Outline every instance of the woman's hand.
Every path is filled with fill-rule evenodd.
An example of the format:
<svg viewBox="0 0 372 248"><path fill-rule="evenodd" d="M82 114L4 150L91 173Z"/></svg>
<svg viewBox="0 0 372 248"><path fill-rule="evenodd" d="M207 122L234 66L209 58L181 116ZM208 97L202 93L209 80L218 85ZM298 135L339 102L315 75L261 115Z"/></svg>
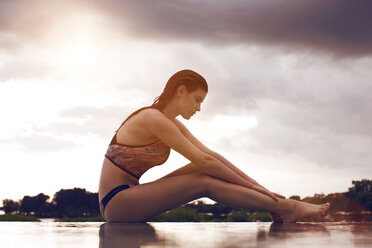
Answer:
<svg viewBox="0 0 372 248"><path fill-rule="evenodd" d="M266 195L273 199L273 200L278 201L277 197L283 198L285 196L282 196L276 193L273 193L262 187L255 185L253 185L251 189Z"/></svg>
<svg viewBox="0 0 372 248"><path fill-rule="evenodd" d="M274 196L284 199L286 199L286 197L277 193L271 192L275 195Z"/></svg>

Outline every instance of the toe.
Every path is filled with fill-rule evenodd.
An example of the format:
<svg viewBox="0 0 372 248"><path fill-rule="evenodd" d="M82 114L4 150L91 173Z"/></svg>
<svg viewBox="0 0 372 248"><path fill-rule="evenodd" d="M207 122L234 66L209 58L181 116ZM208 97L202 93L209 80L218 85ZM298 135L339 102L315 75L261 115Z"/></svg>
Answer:
<svg viewBox="0 0 372 248"><path fill-rule="evenodd" d="M330 203L328 203L320 205L324 208L329 208L330 207Z"/></svg>

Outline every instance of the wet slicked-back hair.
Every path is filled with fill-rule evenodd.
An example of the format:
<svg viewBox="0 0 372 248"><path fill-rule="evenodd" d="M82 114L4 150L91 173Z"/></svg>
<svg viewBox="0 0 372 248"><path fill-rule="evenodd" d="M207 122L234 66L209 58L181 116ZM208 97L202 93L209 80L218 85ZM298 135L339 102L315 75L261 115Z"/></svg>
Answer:
<svg viewBox="0 0 372 248"><path fill-rule="evenodd" d="M177 89L180 85L184 85L189 93L193 92L199 89L201 89L208 92L208 86L206 80L199 74L191 70L183 70L174 74L168 81L161 95L155 99L154 104L150 105L160 110L164 108L170 101L174 95Z"/></svg>
<svg viewBox="0 0 372 248"><path fill-rule="evenodd" d="M166 85L163 91L160 96L156 97L152 105L142 108L137 110L127 117L127 119L120 125L119 130L122 125L130 118L134 115L145 109L153 108L160 110L164 109L171 100L175 94L177 89L180 85L184 85L189 93L193 92L199 89L201 89L208 93L208 85L204 77L194 71L190 70L181 70L171 76Z"/></svg>

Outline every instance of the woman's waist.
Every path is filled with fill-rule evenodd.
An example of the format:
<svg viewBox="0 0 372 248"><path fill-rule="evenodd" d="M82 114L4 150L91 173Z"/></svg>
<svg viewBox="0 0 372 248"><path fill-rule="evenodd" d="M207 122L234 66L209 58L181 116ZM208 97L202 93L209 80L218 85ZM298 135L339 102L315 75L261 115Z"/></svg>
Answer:
<svg viewBox="0 0 372 248"><path fill-rule="evenodd" d="M135 178L119 168L114 165L106 158L104 160L100 178L98 194L99 194L99 201L101 201L104 196L113 189L118 186L126 184L127 185L139 185L139 181Z"/></svg>
<svg viewBox="0 0 372 248"><path fill-rule="evenodd" d="M124 184L139 184L139 178L138 178L126 171L116 165L106 157L105 157L102 170L101 178L103 179L107 178L107 181L113 182L112 181L118 182Z"/></svg>

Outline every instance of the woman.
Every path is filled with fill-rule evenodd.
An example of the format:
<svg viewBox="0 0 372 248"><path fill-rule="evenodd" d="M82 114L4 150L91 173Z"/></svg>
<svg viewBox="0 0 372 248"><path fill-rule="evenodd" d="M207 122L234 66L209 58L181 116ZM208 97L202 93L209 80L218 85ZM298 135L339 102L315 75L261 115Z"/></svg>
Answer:
<svg viewBox="0 0 372 248"><path fill-rule="evenodd" d="M174 74L168 81L163 92L154 102L151 106L137 110L126 119L119 128L113 138L106 153L101 173L99 188L99 195L101 214L109 222L143 222L163 212L202 197L206 197L231 207L269 211L274 221L294 222L299 219L325 213L330 204L316 205L288 199L281 195L271 192L241 171L221 155L209 149L196 138L191 133L176 117L180 115L185 119L190 119L196 112L201 110L201 104L204 100L208 91L208 86L206 80L196 72L189 70L183 70ZM153 182L139 184L139 179L144 172L154 166L164 163L169 156L170 148L181 154L192 162Z"/></svg>

